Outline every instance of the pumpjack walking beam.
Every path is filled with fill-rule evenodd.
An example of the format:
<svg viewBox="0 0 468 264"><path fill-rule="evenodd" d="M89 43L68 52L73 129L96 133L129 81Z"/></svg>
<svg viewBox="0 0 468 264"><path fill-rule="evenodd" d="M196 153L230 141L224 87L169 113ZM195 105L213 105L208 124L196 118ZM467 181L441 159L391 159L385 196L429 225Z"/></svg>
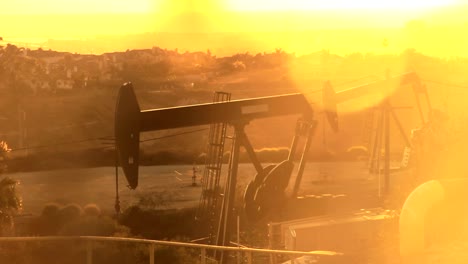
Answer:
<svg viewBox="0 0 468 264"><path fill-rule="evenodd" d="M211 103L168 108L145 110L141 111L131 83L126 83L120 89L117 101L115 121L115 132L118 155L130 188L135 189L138 185L138 178L139 140L140 132L145 132L203 125L220 122L226 122L231 125L242 123L247 123L255 119L265 118L279 116L301 114L304 120L312 120L313 114L312 108L303 94L290 94L249 99L237 100L219 103Z"/></svg>

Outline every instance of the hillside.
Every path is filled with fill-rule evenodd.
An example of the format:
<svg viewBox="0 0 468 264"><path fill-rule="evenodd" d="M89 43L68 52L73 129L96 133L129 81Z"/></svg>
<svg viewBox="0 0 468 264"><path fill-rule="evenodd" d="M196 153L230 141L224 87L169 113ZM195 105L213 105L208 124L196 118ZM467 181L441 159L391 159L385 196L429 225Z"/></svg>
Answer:
<svg viewBox="0 0 468 264"><path fill-rule="evenodd" d="M432 81L428 86L433 106L456 116L464 104L453 94L464 90L449 87L447 83L454 83L462 86L468 83L468 78L464 75L466 60L459 58L444 60L426 56L413 50L398 55L380 55L356 53L345 56L339 56L323 51L301 56L287 53L279 49L272 53L240 54L219 58L208 52L183 53L157 48L91 55L84 55L41 50L30 50L9 45L0 49L0 108L3 125L0 129L0 134L14 151L10 154L15 157L38 157L56 156L68 159L67 163L94 166L113 163L112 144L114 109L118 87L127 80L133 82L142 109L158 108L210 102L214 91L224 91L232 93L232 99L264 96L295 92L306 93L317 112L317 119L320 125L312 150L317 153L328 151L339 153L354 145L362 145L362 132L365 108L353 113L346 113L346 104L340 107L340 133L334 135L328 126L324 124L321 107L321 88L324 81L329 80L340 90L383 78L386 67L396 74L414 70L424 79ZM248 126L247 131L255 148L288 147L294 131L295 116L257 121ZM195 160L205 149L207 131L183 136L151 141L142 144L142 150L150 156L161 151L182 154L184 160ZM412 121L417 114L414 108L401 115L407 131L419 125ZM144 140L189 130L188 128L175 131L162 131L142 134ZM107 158L94 158L83 163L81 159L94 155L103 156ZM93 155L86 155L88 149L94 149ZM394 151L401 151L401 147L397 144ZM148 163L158 163L152 157ZM57 153L76 153L64 155Z"/></svg>

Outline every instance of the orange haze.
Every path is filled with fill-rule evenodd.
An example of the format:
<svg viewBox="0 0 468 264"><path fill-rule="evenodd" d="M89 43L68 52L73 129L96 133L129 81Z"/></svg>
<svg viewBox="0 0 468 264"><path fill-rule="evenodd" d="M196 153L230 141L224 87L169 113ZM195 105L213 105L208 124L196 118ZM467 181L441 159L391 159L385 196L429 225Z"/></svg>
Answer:
<svg viewBox="0 0 468 264"><path fill-rule="evenodd" d="M300 0L286 1L236 1L232 0L218 1L209 0L199 1L182 0L176 1L125 0L113 1L46 0L42 1L22 0L3 3L0 12L0 22L3 26L0 35L5 41L20 45L34 43L44 47L66 51L85 53L98 53L156 46L166 48L192 51L209 49L218 56L245 51L254 52L271 51L277 48L298 54L305 54L324 49L340 54L355 52L398 53L407 48L415 48L419 51L438 56L449 56L465 54L467 38L458 32L466 31L464 11L467 9L458 0L371 1L361 0L352 2L341 0L325 1L306 1ZM84 42L92 42L93 49L84 48ZM48 39L61 40L73 40L61 44ZM158 33L174 34L176 36L154 35ZM382 45L384 39L388 45Z"/></svg>

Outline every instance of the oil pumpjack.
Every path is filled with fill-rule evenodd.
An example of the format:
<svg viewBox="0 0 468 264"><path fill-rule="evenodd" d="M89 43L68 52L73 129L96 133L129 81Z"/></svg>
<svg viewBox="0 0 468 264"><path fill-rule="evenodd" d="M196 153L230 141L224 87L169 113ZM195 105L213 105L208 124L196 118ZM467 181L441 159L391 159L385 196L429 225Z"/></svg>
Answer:
<svg viewBox="0 0 468 264"><path fill-rule="evenodd" d="M373 140L372 151L369 164L371 173L384 173L384 191L381 197L379 185L379 196L363 197L367 199L371 198L376 201L370 205L382 207L381 198L388 199L393 185L390 173L394 170L390 166L390 119L394 121L396 128L401 135L406 146L402 164L398 169L402 169L409 164L409 149L413 152L418 152L416 140L419 131L425 127L427 123L431 121L431 114L432 110L426 87L415 73L407 73L393 77L388 76L385 80L367 84L336 92L329 81L324 83L323 92L323 101L325 112L334 131L338 131L338 118L337 109L340 104L366 96L372 95L373 99L379 98L370 110L373 116L371 120L371 128L377 123L376 131L371 135ZM352 254L358 250L356 241L366 242L366 247L372 247L377 242L370 239L377 233L388 230L397 231L395 227L397 222L396 211L400 208L401 204L396 207L391 207L358 210L363 207L353 208L349 205L346 211L338 212L332 208L332 213L323 215L273 222L269 223L270 248L285 248L289 250L311 250L324 249L342 252L346 254ZM411 130L414 138L409 138L394 110L409 107L393 106L391 95L399 90L408 88L412 89L418 110L420 121L420 128ZM409 212L405 211L405 238L409 237L408 226L415 223L421 223L420 219L408 219ZM383 144L385 158L384 156L383 169L379 161ZM352 196L338 202L345 207L347 202L353 202ZM424 113L422 104L425 99L427 114ZM368 206L368 204L358 200L358 206ZM403 181L413 181L413 177L405 177ZM423 101L419 98L423 95ZM339 205L335 203L331 206Z"/></svg>
<svg viewBox="0 0 468 264"><path fill-rule="evenodd" d="M410 162L410 158L414 155L418 135L427 123L431 121L432 107L426 87L417 74L413 72L403 74L391 77L387 76L385 80L367 84L347 89L336 93L329 81L324 83L323 92L323 96L324 108L329 110L328 117L335 120L334 123L338 123L336 120L337 106L342 103L356 99L367 95L380 94L381 102L369 109L367 114L365 128L367 144L370 150L369 165L369 171L372 173L384 173L384 193L390 192L390 172L407 168ZM399 90L411 87L415 100L419 116L419 120L420 124L418 128L412 130L409 137L397 115L395 110L409 108L406 106L394 106L390 98L392 94ZM405 144L402 160L399 167L391 168L390 163L390 121L392 118ZM382 144L384 149L384 153L383 170L380 163ZM336 131L338 127L331 127Z"/></svg>
<svg viewBox="0 0 468 264"><path fill-rule="evenodd" d="M233 221L233 205L240 146L244 147L249 155L257 171L257 175L249 184L245 194L246 212L250 212L252 218L260 218L268 213L272 205L269 201L274 194L284 197L284 190L291 173L292 154L296 147L297 137L294 138L288 160L274 166L261 167L244 130L245 125L254 119L297 114L301 115L297 131L306 130L307 140L294 189L296 193L302 175L305 157L315 125L312 109L302 94L294 94L217 103L141 111L137 102L131 83L121 86L117 103L115 129L118 157L130 187L134 190L138 185L138 166L139 136L141 132L224 122L235 128L235 135L232 162L226 188L216 241L218 245L229 245ZM434 238L447 235L446 228L450 227L450 235L460 233L458 224L449 226L445 223L457 218L466 223L466 206L462 206L466 200L468 181L464 178L443 180L431 180L419 186L411 193L403 206L399 218L400 253L405 263L413 263L420 259L425 249L427 236ZM338 104L368 93L374 93L373 87L377 85L388 85L388 81L400 87L411 85L416 96L424 94L429 114L425 118L418 96L416 101L422 122L422 130L431 120L431 107L426 88L415 73L408 73L373 84L361 86L336 93L328 82L324 88L324 99L328 117L333 128L337 131L338 127L336 108ZM402 132L402 127L395 115L390 100L385 100L375 109L381 113L375 138L381 133L385 133L385 162L384 171L388 189L390 172L389 157L389 121L392 116L398 128ZM328 228L332 222L335 226L326 230L335 230L340 239L347 237L345 233L348 228L342 229L340 221L347 225L353 221L358 222L365 220L368 224L357 232L371 232L369 228L375 220L394 219L394 216L364 215L354 215L352 219L343 219L335 218L331 222L325 223ZM293 247L288 249L299 249L299 234L311 226L307 219L293 223L285 223L280 226L292 240ZM305 240L309 247L315 233L309 232ZM407 147L415 147L406 136L405 141ZM224 263L227 256L218 255L219 262ZM429 229L424 228L425 224L433 222ZM349 245L356 245L351 238ZM321 233L320 237L324 238L325 233Z"/></svg>
<svg viewBox="0 0 468 264"><path fill-rule="evenodd" d="M229 246L235 221L233 212L237 182L240 147L244 148L256 170L257 174L249 184L245 193L245 208L247 216L253 221L263 218L272 212L278 204L287 199L285 190L290 180L294 165L295 153L300 136L305 136L304 150L302 154L294 187L295 193L299 187L304 170L308 151L315 126L314 111L303 94L291 94L204 104L159 109L143 110L141 111L131 83L126 83L120 88L116 106L115 125L116 147L118 154L119 160L130 188L135 189L138 185L139 150L140 132L161 130L218 123L226 123L234 128L232 155L216 232L216 245ZM258 119L286 115L299 115L296 133L293 139L288 159L276 165L264 167L260 163L244 129L248 123ZM225 263L227 259L227 254L220 253L215 256L221 263Z"/></svg>

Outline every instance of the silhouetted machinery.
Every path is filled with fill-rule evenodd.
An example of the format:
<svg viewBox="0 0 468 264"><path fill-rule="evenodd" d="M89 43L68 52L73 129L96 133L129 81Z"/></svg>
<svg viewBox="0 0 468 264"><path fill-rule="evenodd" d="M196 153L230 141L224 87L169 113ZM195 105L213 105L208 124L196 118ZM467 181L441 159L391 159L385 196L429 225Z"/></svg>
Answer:
<svg viewBox="0 0 468 264"><path fill-rule="evenodd" d="M169 108L146 110L140 110L132 85L128 82L120 88L116 109L115 130L118 157L130 187L134 190L138 185L139 144L140 132L170 129L192 126L225 123L233 127L235 132L230 166L222 199L222 204L214 242L218 245L229 245L234 224L234 206L240 148L244 147L258 174L248 183L244 196L244 212L249 221L257 222L278 212L280 207L297 196L301 181L311 140L316 124L311 106L302 94L292 94ZM447 212L463 212L462 217L456 214L455 218L466 219L466 210L458 210L451 207L464 207L459 197L466 195L462 187L467 185L466 179L450 181L433 181L426 183L415 189L403 206L400 219L401 253L411 263L414 256L422 251L428 236L435 241L445 233L444 216ZM325 83L323 93L325 110L332 129L338 132L337 106L341 103L369 94L382 93L381 87L394 87L394 91L411 85L414 93L422 127L411 132L416 138L431 120L432 110L426 88L415 73L408 73L374 83L360 86L336 93L329 82ZM250 122L256 119L285 115L300 115L290 149L288 158L283 162L265 167L261 165L243 128ZM382 172L380 165L372 165L373 160L380 158L383 141L385 159L383 168L386 191L388 191L390 178L390 119L393 119L404 140L406 147L413 151L416 139L408 138L395 112L391 101L388 90L384 89L382 100L372 108L372 125L378 124L373 137L373 147L370 160L370 171ZM310 245L319 245L318 237L328 234L323 230L333 230L333 224L339 227L335 218L329 221L325 218L295 219L288 221L276 218L280 221L270 226L277 226L283 236L291 239L290 249L317 250ZM354 221L359 224L373 218L373 222L391 222L395 215L387 212L372 214L363 216L357 215L342 219L343 227ZM306 138L295 182L290 195L285 192L291 178L298 142L302 135ZM428 114L425 115L419 97L424 94ZM430 232L420 229L435 219L439 222L430 225ZM225 264L227 255L217 254L216 258ZM347 227L342 231L337 231L336 238L346 233ZM405 149L404 159L408 159L407 154ZM457 230L452 230L451 235L455 235ZM273 231L270 239L275 239ZM313 244L309 239L315 239Z"/></svg>
<svg viewBox="0 0 468 264"><path fill-rule="evenodd" d="M413 149L418 147L413 145L419 132L431 119L432 108L426 88L416 73L412 72L392 77L388 76L386 80L384 80L355 87L338 92L335 92L330 82L325 82L323 90L323 97L324 107L327 111L327 116L334 131L338 131L337 110L337 105L360 97L378 94L379 101L374 103L369 110L369 117L366 126L369 131L364 131L370 135L369 141L374 141L368 146L370 150L369 169L371 173L379 173L383 172L385 180L385 193L389 193L390 181L390 172L393 170L406 168L409 163L410 155ZM404 109L408 106L394 106L391 100L391 96L399 90L407 87L411 86L421 122L421 127L417 129L413 129L409 138L395 112L395 109ZM397 168L390 168L390 119L392 118L405 143L405 148L402 159L401 166ZM383 143L384 155L383 170L380 163ZM426 106L422 106L421 94ZM428 109L425 115L423 108Z"/></svg>
<svg viewBox="0 0 468 264"><path fill-rule="evenodd" d="M424 129L427 123L431 121L431 114L432 110L426 88L419 78L415 73L407 73L380 81L337 92L335 92L330 82L325 82L323 90L323 99L325 112L333 130L339 131L337 109L339 104L367 96L372 102L364 107L360 106L360 112L367 108L372 114L372 126L378 125L372 132L373 143L370 158L370 172L375 173L383 173L385 177L385 194L389 192L390 182L390 120L393 119L397 129L400 133L407 148L414 151L419 131ZM315 216L283 220L269 223L270 248L284 248L294 250L315 250L322 249L342 252L346 254L355 254L359 249L359 245L368 248L379 242L375 239L375 234L390 230L396 232L396 220L398 219L396 211L385 209L369 209L353 211L344 211L338 214ZM403 243L402 252L408 255L417 253L423 246L425 220L428 209L440 200L452 201L453 197L444 197L439 185L433 184L416 191L405 205L400 222L400 229L403 235ZM413 129L414 138L409 138L396 114L395 109L405 109L409 107L394 106L393 94L409 87L412 88L422 128ZM385 157L383 170L378 162L382 154L382 147ZM428 114L423 110L421 95L424 97ZM340 203L346 204L350 198L345 201L341 200ZM365 205L360 201L361 207ZM410 158L404 155L404 159ZM444 208L445 204L438 209Z"/></svg>
<svg viewBox="0 0 468 264"><path fill-rule="evenodd" d="M244 147L258 175L249 183L244 195L246 216L252 221L257 221L267 216L287 198L285 193L294 167L293 162L299 138L304 135L306 139L293 189L293 196L297 195L305 166L307 153L309 149L312 135L316 124L313 118L313 111L303 94L291 94L267 97L177 107L142 111L139 106L131 83L126 83L120 89L117 102L115 121L115 132L117 148L120 164L124 172L130 188L135 189L138 185L139 145L140 132L170 129L225 122L232 126L235 132L230 167L223 198L222 207L217 229L216 240L216 245L229 245L234 222L234 216L233 211L237 179L240 147ZM285 115L300 115L295 135L292 142L288 159L276 165L262 166L257 157L244 130L245 125L256 119ZM227 256L216 256L223 262Z"/></svg>

